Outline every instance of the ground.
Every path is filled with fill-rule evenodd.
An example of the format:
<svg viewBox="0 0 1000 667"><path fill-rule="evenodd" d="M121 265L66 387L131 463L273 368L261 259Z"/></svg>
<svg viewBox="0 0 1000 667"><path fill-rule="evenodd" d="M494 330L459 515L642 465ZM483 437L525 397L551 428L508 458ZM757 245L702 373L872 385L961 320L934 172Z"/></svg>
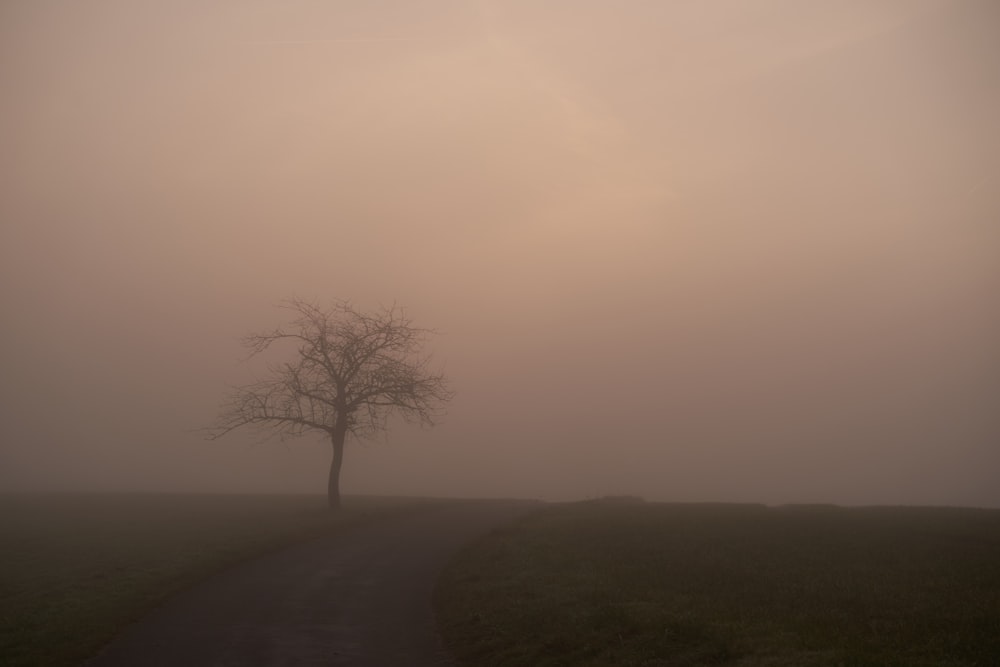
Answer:
<svg viewBox="0 0 1000 667"><path fill-rule="evenodd" d="M88 667L206 665L340 665L356 667L400 665L415 667L451 664L437 632L431 602L435 579L460 547L494 527L530 510L535 504L515 501L469 501L446 504L415 513L363 525L251 561L219 574L177 596L128 629L88 663Z"/></svg>

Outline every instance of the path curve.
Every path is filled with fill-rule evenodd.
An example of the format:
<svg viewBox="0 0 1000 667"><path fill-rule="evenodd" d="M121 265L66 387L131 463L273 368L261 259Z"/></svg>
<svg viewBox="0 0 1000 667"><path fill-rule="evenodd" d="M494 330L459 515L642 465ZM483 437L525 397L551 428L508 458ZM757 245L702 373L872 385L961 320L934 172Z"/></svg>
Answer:
<svg viewBox="0 0 1000 667"><path fill-rule="evenodd" d="M286 666L415 667L452 665L436 629L431 600L435 580L449 559L467 542L537 506L529 501L460 501L374 522L249 561L217 575L175 597L126 630L87 663L85 667L183 666L243 667Z"/></svg>

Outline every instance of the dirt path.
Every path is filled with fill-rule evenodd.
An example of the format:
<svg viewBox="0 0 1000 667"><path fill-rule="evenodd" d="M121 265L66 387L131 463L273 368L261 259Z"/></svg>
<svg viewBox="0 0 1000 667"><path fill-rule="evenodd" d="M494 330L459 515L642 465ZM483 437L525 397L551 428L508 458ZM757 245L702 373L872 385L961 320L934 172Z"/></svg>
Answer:
<svg viewBox="0 0 1000 667"><path fill-rule="evenodd" d="M494 527L531 509L535 504L513 501L463 501L377 522L334 536L300 545L248 562L218 575L176 597L127 630L88 663L86 667L137 666L294 666L302 665L406 667L451 665L437 633L431 603L435 578L461 546Z"/></svg>

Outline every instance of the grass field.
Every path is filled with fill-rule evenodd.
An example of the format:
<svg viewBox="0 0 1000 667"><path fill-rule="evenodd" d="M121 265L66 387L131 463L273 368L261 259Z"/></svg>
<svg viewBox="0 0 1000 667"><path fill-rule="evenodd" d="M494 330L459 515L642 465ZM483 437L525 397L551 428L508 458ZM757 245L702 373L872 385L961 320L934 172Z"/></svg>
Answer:
<svg viewBox="0 0 1000 667"><path fill-rule="evenodd" d="M435 602L446 641L467 665L551 666L706 665L769 666L1000 666L1000 510L933 508L841 508L821 506L684 505L615 501L593 501L549 506L469 547L439 581Z"/></svg>
<svg viewBox="0 0 1000 667"><path fill-rule="evenodd" d="M366 520L418 506L418 500L345 497L345 510L335 514L327 511L324 496L71 495L38 496L0 495L0 665L6 667L75 665L96 652L123 627L174 592L230 564L274 548Z"/></svg>

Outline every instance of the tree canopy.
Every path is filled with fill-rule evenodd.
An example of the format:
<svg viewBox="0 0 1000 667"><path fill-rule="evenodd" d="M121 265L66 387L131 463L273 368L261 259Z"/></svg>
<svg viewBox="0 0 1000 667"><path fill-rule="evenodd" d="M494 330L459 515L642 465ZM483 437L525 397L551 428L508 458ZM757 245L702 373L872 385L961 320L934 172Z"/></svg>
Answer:
<svg viewBox="0 0 1000 667"><path fill-rule="evenodd" d="M430 370L431 357L422 350L433 331L414 326L402 309L394 305L371 312L361 311L347 301L335 300L327 308L295 298L282 304L294 315L289 324L272 331L245 336L241 341L253 357L264 354L281 345L290 348L290 360L270 363L266 377L235 388L222 408L215 425L208 429L210 439L217 439L241 427L252 426L286 437L319 430L329 436L334 452L327 489L330 507L340 507L339 477L347 435L363 438L385 430L392 415L397 414L408 420L431 426L453 394L443 373Z"/></svg>

